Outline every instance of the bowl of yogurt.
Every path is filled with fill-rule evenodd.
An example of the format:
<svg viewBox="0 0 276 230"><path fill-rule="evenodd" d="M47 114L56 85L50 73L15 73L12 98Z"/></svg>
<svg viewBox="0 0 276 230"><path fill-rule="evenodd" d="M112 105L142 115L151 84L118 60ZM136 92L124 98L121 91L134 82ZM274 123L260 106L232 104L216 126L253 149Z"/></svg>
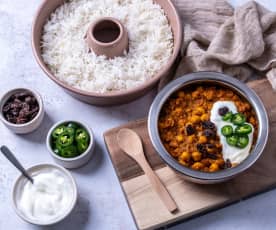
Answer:
<svg viewBox="0 0 276 230"><path fill-rule="evenodd" d="M41 165L36 165L27 169L28 173L33 177L34 183L33 184L22 175L18 177L14 184L12 195L13 205L17 215L27 222L37 225L41 225L41 226L54 224L62 220L69 215L75 206L77 199L77 187L74 179L70 173L65 169L59 166L50 164L39 164Z"/></svg>
<svg viewBox="0 0 276 230"><path fill-rule="evenodd" d="M177 174L188 180L196 183L207 184L217 183L226 181L240 174L252 166L258 159L261 155L266 145L269 131L269 122L266 110L261 100L255 92L242 82L234 78L221 73L213 72L198 72L185 75L173 81L161 90L154 100L151 106L148 117L148 130L151 141L156 151L159 155Z"/></svg>

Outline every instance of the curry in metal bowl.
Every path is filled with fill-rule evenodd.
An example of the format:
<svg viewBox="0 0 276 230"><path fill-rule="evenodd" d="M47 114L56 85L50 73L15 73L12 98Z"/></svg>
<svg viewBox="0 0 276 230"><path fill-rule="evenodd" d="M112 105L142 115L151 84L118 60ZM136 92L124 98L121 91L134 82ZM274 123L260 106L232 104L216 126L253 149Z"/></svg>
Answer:
<svg viewBox="0 0 276 230"><path fill-rule="evenodd" d="M168 98L162 107L159 115L158 124L159 136L167 152L182 165L194 170L206 172L213 172L234 167L238 165L248 157L252 148L256 142L258 134L258 122L254 108L251 105L244 97L231 89L223 86L210 83L205 84L199 83L195 83L178 90Z"/></svg>

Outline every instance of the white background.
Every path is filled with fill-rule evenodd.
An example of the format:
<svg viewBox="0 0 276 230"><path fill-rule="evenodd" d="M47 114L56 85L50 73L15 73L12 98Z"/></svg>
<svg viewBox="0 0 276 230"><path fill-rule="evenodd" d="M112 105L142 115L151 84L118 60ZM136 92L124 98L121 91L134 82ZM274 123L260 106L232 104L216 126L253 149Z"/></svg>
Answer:
<svg viewBox="0 0 276 230"><path fill-rule="evenodd" d="M33 87L41 93L45 104L47 114L42 126L35 132L29 135L19 136L13 134L0 122L0 144L5 144L11 148L22 163L27 167L38 163L53 162L46 148L45 141L47 132L52 124L62 119L75 119L82 120L88 123L94 131L97 143L95 155L89 164L80 169L72 171L79 188L79 200L76 208L71 216L59 224L48 228L42 228L25 223L15 215L11 203L11 195L12 183L19 174L16 169L0 154L0 230L52 229L81 230L85 229L94 230L129 230L136 229L107 152L104 145L102 134L106 130L129 121L146 116L155 92L152 92L146 96L128 105L105 108L99 108L87 105L72 98L45 76L35 62L32 54L30 42L31 38L31 24L37 8L41 2L40 0L0 0L0 94L11 88L19 86ZM192 230L212 230L221 229L225 230L236 229L276 229L276 190L274 190L231 206L172 227L171 230L187 229ZM263 0L262 3L271 10L276 10L276 0ZM231 0L232 5L239 5L246 1Z"/></svg>

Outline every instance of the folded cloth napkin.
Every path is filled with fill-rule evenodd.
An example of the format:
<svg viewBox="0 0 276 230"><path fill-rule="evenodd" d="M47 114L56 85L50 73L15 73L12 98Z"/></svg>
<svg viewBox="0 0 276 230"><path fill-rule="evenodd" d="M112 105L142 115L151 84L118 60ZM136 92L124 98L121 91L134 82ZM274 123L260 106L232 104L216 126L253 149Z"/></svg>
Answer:
<svg viewBox="0 0 276 230"><path fill-rule="evenodd" d="M184 39L182 49L182 57L179 65L176 71L175 77L178 77L186 73L198 71L214 71L223 72L244 81L251 80L254 71L257 75L262 76L266 75L274 89L276 89L276 13L271 12L258 3L251 1L235 9L225 0L172 0L177 8L182 19L184 30ZM163 86L166 81L160 81Z"/></svg>

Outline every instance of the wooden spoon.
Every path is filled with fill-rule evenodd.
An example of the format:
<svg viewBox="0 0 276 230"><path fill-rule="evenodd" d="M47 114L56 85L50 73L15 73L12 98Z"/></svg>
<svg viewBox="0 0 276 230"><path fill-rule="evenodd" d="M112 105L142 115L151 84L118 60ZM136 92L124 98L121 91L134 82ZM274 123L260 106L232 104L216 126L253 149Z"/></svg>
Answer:
<svg viewBox="0 0 276 230"><path fill-rule="evenodd" d="M156 192L167 208L170 212L174 212L177 208L175 201L174 201L169 193L159 178L152 169L148 163L145 157L141 140L137 133L132 130L124 128L124 129L119 130L119 131L117 135L117 140L118 144L121 149L138 163L145 173L150 181L151 184Z"/></svg>

